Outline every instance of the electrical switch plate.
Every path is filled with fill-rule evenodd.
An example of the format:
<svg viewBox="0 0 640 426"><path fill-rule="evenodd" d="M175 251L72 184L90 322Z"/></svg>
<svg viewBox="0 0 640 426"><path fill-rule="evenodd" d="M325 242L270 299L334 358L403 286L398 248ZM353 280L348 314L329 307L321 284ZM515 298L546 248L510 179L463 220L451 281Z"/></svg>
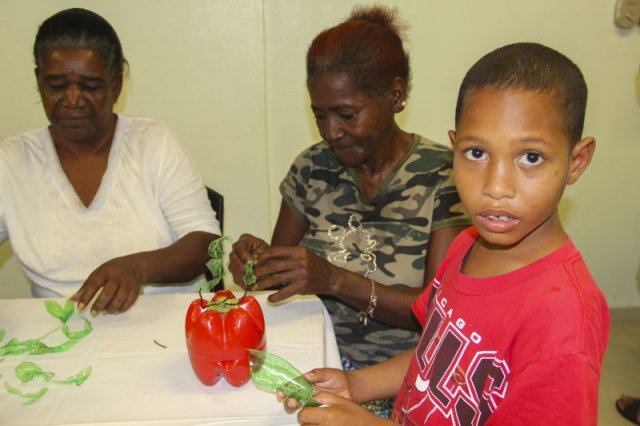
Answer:
<svg viewBox="0 0 640 426"><path fill-rule="evenodd" d="M615 5L614 22L617 27L627 29L631 28L640 22L640 0L617 0Z"/></svg>

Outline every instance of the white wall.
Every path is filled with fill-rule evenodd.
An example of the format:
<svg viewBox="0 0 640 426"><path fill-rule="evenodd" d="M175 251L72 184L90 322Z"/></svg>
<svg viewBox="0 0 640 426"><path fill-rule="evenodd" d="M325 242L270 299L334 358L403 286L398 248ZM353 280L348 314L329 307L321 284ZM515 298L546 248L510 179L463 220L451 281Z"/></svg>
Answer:
<svg viewBox="0 0 640 426"><path fill-rule="evenodd" d="M110 20L122 38L125 52L131 64L131 77L125 99L119 108L123 113L157 117L166 120L180 136L201 169L205 182L225 193L227 233L234 237L246 231L268 238L275 220L280 200L277 187L295 154L319 138L310 115L305 85L304 56L309 43L316 33L345 19L354 3L373 3L341 0L199 0L191 1L127 0L60 1L40 0L4 0L0 4L0 50L5 61L1 72L5 82L0 104L0 138L44 123L33 79L30 52L37 24L54 11L74 4L93 9ZM619 31L613 24L614 0L473 1L401 0L385 2L396 6L409 25L407 46L411 55L414 80L408 107L399 120L404 128L446 144L446 132L452 127L457 88L467 68L481 55L501 45L518 41L542 42L565 53L583 69L590 91L585 132L599 141L595 159L586 174L567 191L560 210L566 226L612 306L640 306L640 171L640 96L638 86L640 59L640 27ZM4 247L0 249L0 296L22 279Z"/></svg>

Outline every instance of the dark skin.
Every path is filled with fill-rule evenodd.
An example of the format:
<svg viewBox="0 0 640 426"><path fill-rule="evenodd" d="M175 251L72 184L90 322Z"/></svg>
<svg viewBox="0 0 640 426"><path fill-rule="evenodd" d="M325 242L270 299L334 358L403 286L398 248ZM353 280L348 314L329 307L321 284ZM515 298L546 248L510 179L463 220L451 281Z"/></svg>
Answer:
<svg viewBox="0 0 640 426"><path fill-rule="evenodd" d="M366 198L372 198L409 149L413 136L399 128L395 121L395 114L403 110L407 83L401 78L395 79L390 90L383 96L374 96L355 87L345 73L323 73L311 79L308 87L317 126L321 135L329 144L340 162L355 169L362 183L362 190ZM254 258L258 265L255 270L257 280L256 289L261 290L282 287L268 298L272 302L279 302L296 294L317 294L332 295L359 310L366 309L370 301L371 283L369 279L333 265L299 244L308 228L293 212L283 200L270 244L252 235L245 234L233 245L229 268L238 284L243 285L244 263ZM400 288L376 284L375 289L378 300L374 318L387 324L408 329L419 329L419 325L411 311L411 304L433 277L450 243L464 227L451 227L433 231L428 246L423 288Z"/></svg>
<svg viewBox="0 0 640 426"><path fill-rule="evenodd" d="M50 124L49 129L63 170L83 205L89 207L99 189L103 176L107 169L109 154L117 121L113 108L120 94L122 86L122 74L113 75L107 68L104 59L97 53L89 49L60 49L45 54L35 72L44 109ZM204 264L208 259L207 245L217 236L204 232L192 232L179 239L173 245L157 250L130 254L109 260L93 271L72 298L83 311L95 297L90 311L94 316L101 312L114 314L126 311L132 306L140 293L141 285L148 282L169 283L188 281L204 271Z"/></svg>
<svg viewBox="0 0 640 426"><path fill-rule="evenodd" d="M638 398L623 394L620 397L616 402L616 403L620 410L624 410L628 405L638 400ZM640 424L640 409L636 414L636 420L635 418L636 423Z"/></svg>

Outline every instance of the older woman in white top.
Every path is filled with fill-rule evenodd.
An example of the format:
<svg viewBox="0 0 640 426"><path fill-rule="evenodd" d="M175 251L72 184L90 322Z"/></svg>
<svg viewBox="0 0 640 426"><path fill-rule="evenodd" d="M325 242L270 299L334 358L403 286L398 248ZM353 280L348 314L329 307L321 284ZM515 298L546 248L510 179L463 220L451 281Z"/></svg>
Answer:
<svg viewBox="0 0 640 426"><path fill-rule="evenodd" d="M167 127L156 120L118 116L112 111L121 91L125 61L117 34L107 21L95 13L82 9L68 9L60 12L47 19L39 28L34 48L37 83L49 125L5 140L0 146L0 243L9 239L20 264L32 283L32 294L39 297L71 296L83 310L99 292L91 308L92 312L120 313L130 308L140 293L192 290L208 259L207 247L220 231L199 175Z"/></svg>

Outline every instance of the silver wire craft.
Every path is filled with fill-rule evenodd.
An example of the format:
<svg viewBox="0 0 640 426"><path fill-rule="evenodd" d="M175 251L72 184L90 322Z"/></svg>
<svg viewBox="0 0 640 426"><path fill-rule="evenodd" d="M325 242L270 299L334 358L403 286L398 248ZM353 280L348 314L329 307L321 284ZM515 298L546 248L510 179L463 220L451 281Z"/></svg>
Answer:
<svg viewBox="0 0 640 426"><path fill-rule="evenodd" d="M327 260L331 263L338 266L344 266L350 258L349 252L345 246L345 240L352 235L359 237L358 240L365 241L358 258L368 266L364 276L368 278L377 271L377 260L374 251L377 246L377 242L371 237L371 233L363 227L358 219L356 214L351 214L348 220L347 228L342 226L333 224L328 231L328 236L335 241L338 250L327 253Z"/></svg>

